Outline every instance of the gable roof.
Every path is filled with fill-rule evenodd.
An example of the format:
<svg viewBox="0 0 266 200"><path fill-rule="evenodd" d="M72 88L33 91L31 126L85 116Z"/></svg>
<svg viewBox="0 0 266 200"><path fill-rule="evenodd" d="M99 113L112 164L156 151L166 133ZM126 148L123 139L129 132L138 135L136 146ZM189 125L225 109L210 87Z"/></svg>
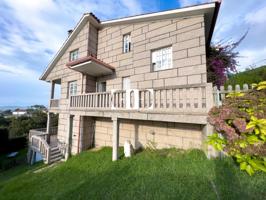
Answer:
<svg viewBox="0 0 266 200"><path fill-rule="evenodd" d="M72 42L80 31L88 21L93 24L96 28L101 29L105 27L124 24L141 22L166 19L178 17L186 17L200 15L205 15L205 21L207 40L207 45L209 45L211 40L216 21L220 5L220 2L211 2L213 3L208 3L191 6L175 9L164 11L145 14L132 16L116 19L104 21L101 22L93 13L85 13L79 21L76 26L72 32L65 41L62 46L51 61L42 75L41 74L40 80L45 80L56 64L60 58Z"/></svg>

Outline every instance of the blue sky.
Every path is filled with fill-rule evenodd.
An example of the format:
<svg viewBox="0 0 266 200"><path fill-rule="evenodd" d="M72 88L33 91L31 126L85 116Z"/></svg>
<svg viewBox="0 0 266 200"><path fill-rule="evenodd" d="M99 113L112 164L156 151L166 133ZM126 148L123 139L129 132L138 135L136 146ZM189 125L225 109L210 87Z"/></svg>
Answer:
<svg viewBox="0 0 266 200"><path fill-rule="evenodd" d="M67 36L67 30L72 29L76 24L84 12L94 12L99 19L104 20L143 13L158 11L176 8L200 3L209 2L209 0L112 0L73 0L69 1L57 0L38 0L34 1L16 0L1 0L0 5L0 106L26 106L34 104L42 104L47 105L49 94L49 84L38 80L44 70ZM251 65L255 65L266 64L266 46L265 42L266 26L266 1L262 0L249 0L244 1L234 0L223 0L218 20L214 34L213 41L228 40L236 40L249 29L249 34L239 47L238 50L241 56L239 59L239 71Z"/></svg>

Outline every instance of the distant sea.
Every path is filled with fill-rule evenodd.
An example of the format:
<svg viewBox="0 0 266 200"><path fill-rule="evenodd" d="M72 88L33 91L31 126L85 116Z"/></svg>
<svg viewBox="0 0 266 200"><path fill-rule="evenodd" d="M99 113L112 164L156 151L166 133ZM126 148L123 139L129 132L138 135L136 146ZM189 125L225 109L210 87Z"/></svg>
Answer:
<svg viewBox="0 0 266 200"><path fill-rule="evenodd" d="M21 109L26 109L29 107L27 106L0 106L0 111L9 110L14 110L18 108Z"/></svg>

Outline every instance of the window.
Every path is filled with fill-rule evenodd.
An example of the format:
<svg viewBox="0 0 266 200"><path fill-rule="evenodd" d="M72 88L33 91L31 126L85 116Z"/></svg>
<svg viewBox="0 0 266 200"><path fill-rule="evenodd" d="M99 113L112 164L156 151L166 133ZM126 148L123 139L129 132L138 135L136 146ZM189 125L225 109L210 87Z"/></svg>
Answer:
<svg viewBox="0 0 266 200"><path fill-rule="evenodd" d="M131 89L130 88L130 78L128 77L123 77L122 80L122 85L123 83L122 87L123 85L123 90Z"/></svg>
<svg viewBox="0 0 266 200"><path fill-rule="evenodd" d="M73 82L69 82L69 91L68 96L72 96L77 95L77 81L71 81Z"/></svg>
<svg viewBox="0 0 266 200"><path fill-rule="evenodd" d="M78 59L78 52L79 54L78 49L71 51L70 54L70 61L73 61Z"/></svg>
<svg viewBox="0 0 266 200"><path fill-rule="evenodd" d="M123 36L123 53L125 53L130 52L131 48L131 38L130 34L127 34Z"/></svg>
<svg viewBox="0 0 266 200"><path fill-rule="evenodd" d="M96 86L97 88L96 87L97 91L98 92L106 92L106 82L97 82Z"/></svg>
<svg viewBox="0 0 266 200"><path fill-rule="evenodd" d="M152 51L152 62L153 70L156 71L172 68L172 47L165 47L167 48L163 48L156 50Z"/></svg>

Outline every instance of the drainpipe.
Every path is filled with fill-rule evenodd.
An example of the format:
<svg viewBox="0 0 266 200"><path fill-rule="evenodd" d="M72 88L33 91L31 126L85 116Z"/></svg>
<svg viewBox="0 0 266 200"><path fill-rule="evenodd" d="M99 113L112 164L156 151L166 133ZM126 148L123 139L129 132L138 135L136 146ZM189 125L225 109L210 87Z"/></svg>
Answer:
<svg viewBox="0 0 266 200"><path fill-rule="evenodd" d="M83 123L84 121L83 116L80 116L79 121L79 127L78 125L79 129L78 136L78 142L77 149L78 155L81 151L80 146L82 149L83 143L83 133L84 123Z"/></svg>
<svg viewBox="0 0 266 200"><path fill-rule="evenodd" d="M78 132L78 140L77 151L78 155L80 151L79 147L80 145L80 125L81 115L79 118Z"/></svg>
<svg viewBox="0 0 266 200"><path fill-rule="evenodd" d="M82 72L82 80L81 89L81 93L84 94L85 93L84 90L84 74Z"/></svg>

